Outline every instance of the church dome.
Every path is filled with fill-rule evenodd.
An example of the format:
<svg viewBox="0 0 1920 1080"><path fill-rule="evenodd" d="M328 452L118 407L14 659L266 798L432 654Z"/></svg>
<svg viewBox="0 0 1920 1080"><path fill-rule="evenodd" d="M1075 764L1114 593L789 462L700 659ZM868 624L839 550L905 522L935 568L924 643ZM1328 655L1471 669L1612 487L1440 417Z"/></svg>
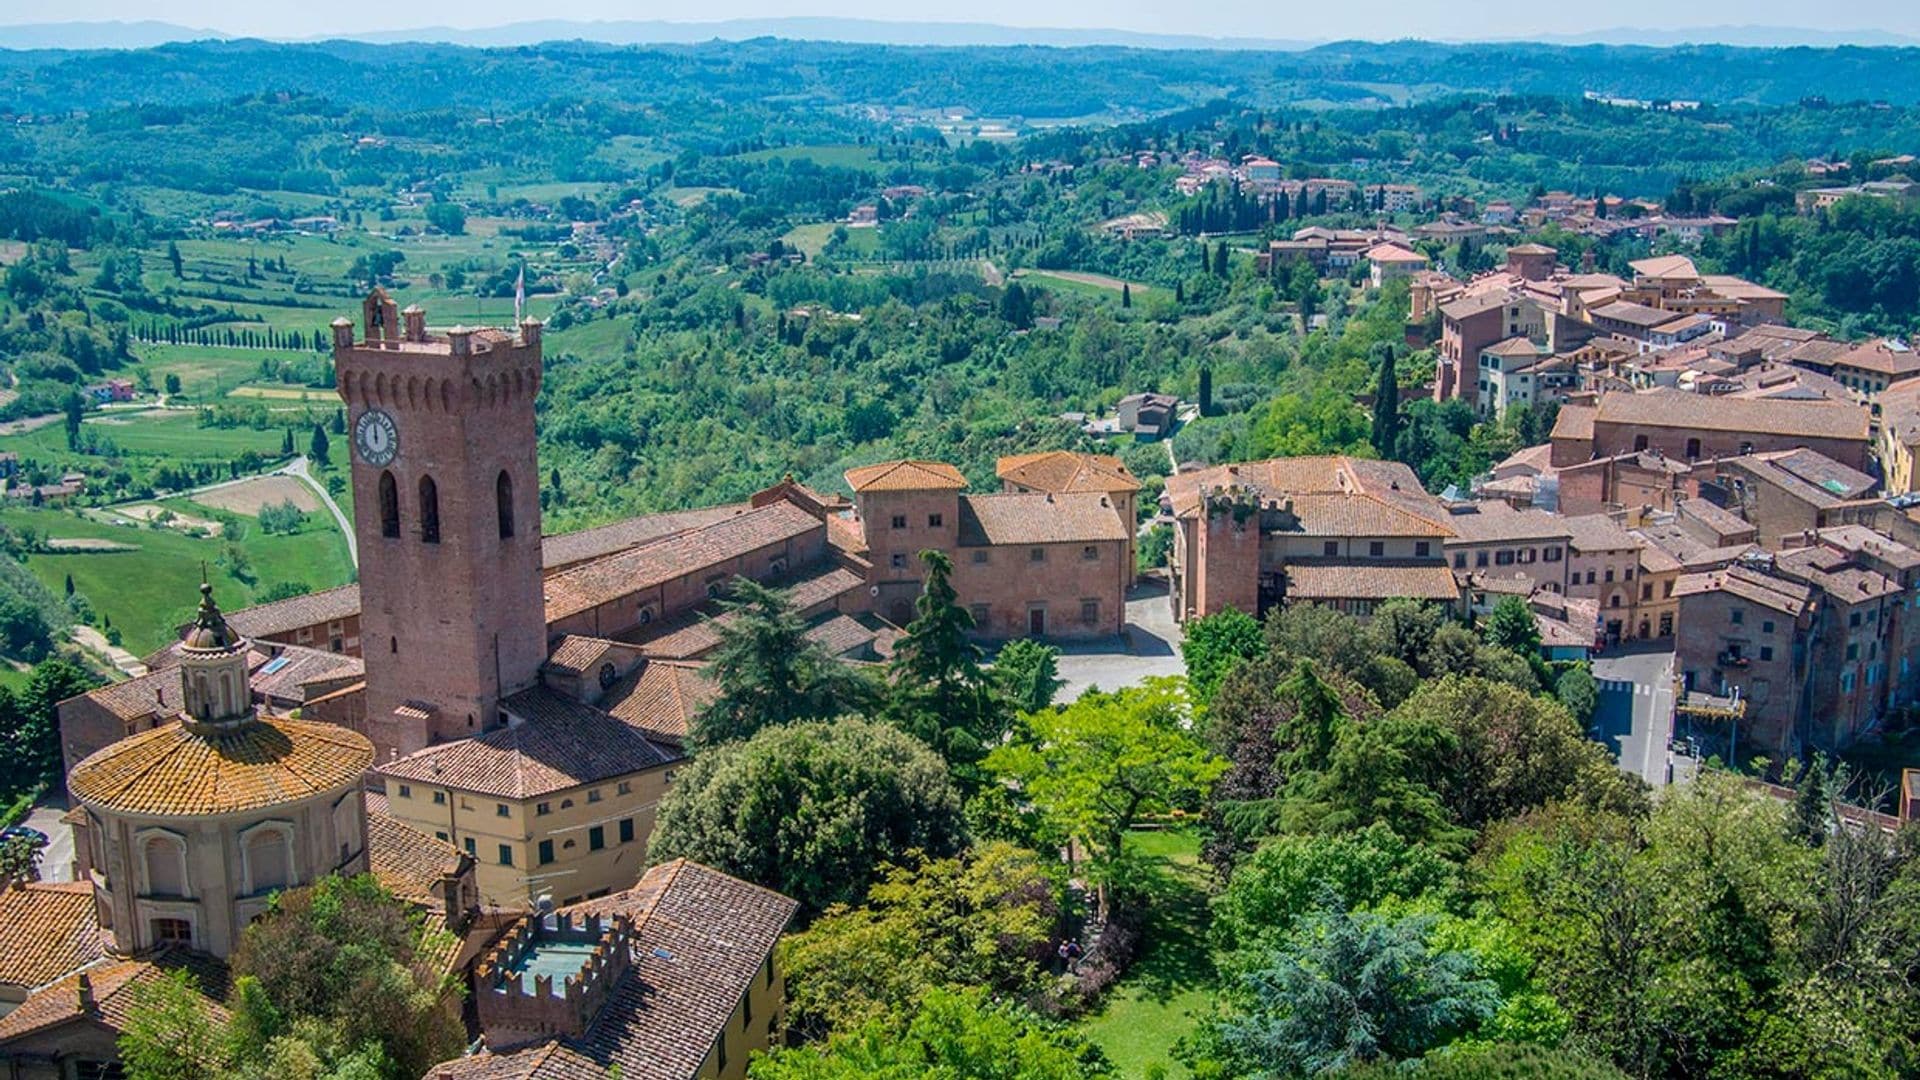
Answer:
<svg viewBox="0 0 1920 1080"><path fill-rule="evenodd" d="M74 796L91 807L127 814L168 817L213 816L239 813L299 802L356 784L374 760L374 747L364 736L338 725L266 716L238 726L207 726L179 720L129 737L100 750L75 766L68 781Z"/></svg>

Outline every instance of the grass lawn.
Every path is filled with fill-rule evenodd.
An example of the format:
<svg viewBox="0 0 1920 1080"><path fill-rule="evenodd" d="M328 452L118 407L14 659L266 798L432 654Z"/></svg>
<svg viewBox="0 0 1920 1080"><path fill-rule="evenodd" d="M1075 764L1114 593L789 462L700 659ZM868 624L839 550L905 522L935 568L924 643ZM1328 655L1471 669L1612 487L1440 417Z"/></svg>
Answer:
<svg viewBox="0 0 1920 1080"><path fill-rule="evenodd" d="M269 535L252 526L238 545L250 565L245 579L236 576L225 557L224 540L192 538L176 531L116 526L79 518L70 513L48 509L12 508L0 511L0 523L12 529L31 528L50 538L75 537L104 539L139 545L135 552L30 554L26 567L58 596L63 594L66 575L71 574L78 592L120 629L127 649L141 655L172 640L175 627L190 618L197 603L197 586L203 562L222 606L230 610L247 606L271 585L284 581L302 581L316 591L351 581L352 571L344 539L324 513L309 514L303 531L290 535Z"/></svg>
<svg viewBox="0 0 1920 1080"><path fill-rule="evenodd" d="M1191 830L1133 832L1129 838L1129 850L1146 861L1154 873L1156 899L1140 957L1107 997L1100 1010L1080 1022L1083 1033L1104 1051L1124 1078L1141 1078L1155 1065L1163 1066L1169 1078L1189 1075L1171 1056L1175 1041L1193 1030L1210 997L1215 975L1207 937L1209 869L1199 861L1199 837Z"/></svg>
<svg viewBox="0 0 1920 1080"><path fill-rule="evenodd" d="M837 222L819 222L795 226L782 237L782 242L788 246L802 251L810 259L818 256L833 232L841 224Z"/></svg>
<svg viewBox="0 0 1920 1080"><path fill-rule="evenodd" d="M1126 284L1134 302L1138 304L1154 298L1172 299L1172 291L1138 282L1123 282L1119 279L1097 274L1066 271L1060 272L1026 269L1017 273L1017 279L1025 284L1119 303L1122 285Z"/></svg>

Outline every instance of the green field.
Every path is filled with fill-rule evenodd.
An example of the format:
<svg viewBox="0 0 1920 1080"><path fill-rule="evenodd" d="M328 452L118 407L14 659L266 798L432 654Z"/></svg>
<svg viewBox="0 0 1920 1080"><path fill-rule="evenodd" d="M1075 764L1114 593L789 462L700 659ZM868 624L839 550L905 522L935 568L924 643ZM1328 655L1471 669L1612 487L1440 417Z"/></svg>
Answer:
<svg viewBox="0 0 1920 1080"><path fill-rule="evenodd" d="M1199 860L1199 836L1190 830L1130 833L1127 847L1146 864L1155 897L1140 956L1108 995L1099 1010L1081 1022L1081 1031L1105 1052L1121 1076L1134 1080L1147 1076L1154 1065L1163 1067L1168 1078L1189 1075L1171 1056L1176 1041L1195 1030L1199 1017L1213 996L1214 971L1206 931L1208 869Z"/></svg>
<svg viewBox="0 0 1920 1080"><path fill-rule="evenodd" d="M119 458L166 458L181 461L228 461L249 450L268 458L279 457L284 430L276 426L261 431L246 427L220 428L200 427L194 410L139 411L89 415L85 423L94 433L111 439ZM76 453L67 448L65 424L55 423L18 435L0 436L0 450L11 451L42 465L63 468L71 465L83 471L99 470L103 458Z"/></svg>
<svg viewBox="0 0 1920 1080"><path fill-rule="evenodd" d="M738 155L740 161L766 161L777 159L788 161L809 160L821 166L876 171L880 168L874 147L854 144L814 144L771 148Z"/></svg>
<svg viewBox="0 0 1920 1080"><path fill-rule="evenodd" d="M66 575L71 575L79 592L122 633L125 647L141 656L172 641L175 627L190 618L197 603L197 586L203 563L222 606L230 610L247 606L271 585L285 581L304 582L316 591L353 580L345 541L324 512L309 515L303 532L290 535L269 535L251 525L239 545L250 565L244 577L236 575L226 556L226 541L211 538L197 539L171 530L115 526L48 509L10 508L0 511L0 524L12 529L32 528L48 538L74 537L104 539L139 545L137 551L107 553L33 554L27 558L28 569L58 596L63 594Z"/></svg>
<svg viewBox="0 0 1920 1080"><path fill-rule="evenodd" d="M1026 285L1111 301L1117 304L1121 298L1122 281L1102 275L1088 274L1072 277L1046 270L1022 270L1015 279ZM1156 299L1172 300L1173 291L1139 282L1126 282L1133 301L1137 304Z"/></svg>

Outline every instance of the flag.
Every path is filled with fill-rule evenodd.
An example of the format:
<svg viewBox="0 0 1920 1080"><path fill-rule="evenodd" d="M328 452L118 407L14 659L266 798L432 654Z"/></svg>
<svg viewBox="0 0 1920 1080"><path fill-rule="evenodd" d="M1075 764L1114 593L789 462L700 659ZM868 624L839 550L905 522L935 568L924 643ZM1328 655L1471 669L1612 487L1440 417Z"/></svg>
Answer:
<svg viewBox="0 0 1920 1080"><path fill-rule="evenodd" d="M526 297L525 288L525 274L524 263L520 266L515 288L515 322L516 326L523 321L523 311Z"/></svg>

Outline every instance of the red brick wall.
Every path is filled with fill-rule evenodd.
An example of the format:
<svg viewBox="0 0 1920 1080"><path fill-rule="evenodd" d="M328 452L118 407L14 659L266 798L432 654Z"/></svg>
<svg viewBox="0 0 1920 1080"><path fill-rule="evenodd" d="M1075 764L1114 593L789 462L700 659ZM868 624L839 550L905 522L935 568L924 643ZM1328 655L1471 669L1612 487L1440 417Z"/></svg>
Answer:
<svg viewBox="0 0 1920 1080"><path fill-rule="evenodd" d="M1125 560L1127 545L1116 540L1089 544L1014 545L959 549L953 553L955 570L952 580L960 602L974 611L978 636L995 640L1031 636L1031 611L1043 609L1045 637L1072 639L1119 634L1124 621L1124 583L1130 578ZM1092 600L1098 609L1091 623L1082 620L1082 602ZM1042 561L1033 560L1034 550L1043 553ZM975 553L985 553L987 561L979 562ZM1090 547L1095 557L1085 557Z"/></svg>

